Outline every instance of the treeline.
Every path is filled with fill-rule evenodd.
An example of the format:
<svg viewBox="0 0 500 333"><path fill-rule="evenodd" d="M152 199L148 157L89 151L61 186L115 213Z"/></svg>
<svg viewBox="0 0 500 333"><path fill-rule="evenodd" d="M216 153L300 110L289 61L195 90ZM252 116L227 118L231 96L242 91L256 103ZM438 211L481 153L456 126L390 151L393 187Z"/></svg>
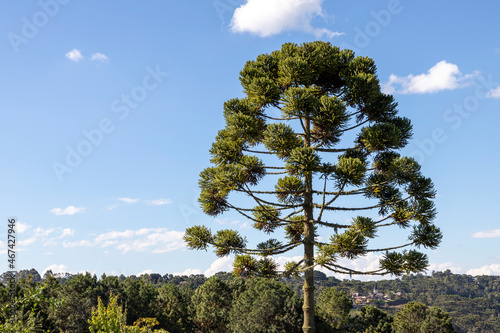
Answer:
<svg viewBox="0 0 500 333"><path fill-rule="evenodd" d="M285 279L279 280L237 278L228 273L219 273L209 279L201 275L182 276L147 274L140 276L103 276L99 279L89 273L74 275L52 275L50 271L42 277L34 270L20 272L15 283L6 273L1 276L4 283L0 285L0 332L31 332L39 330L46 332L90 332L90 323L104 322L106 311L102 310L98 319L98 302L105 306L113 303L114 298L118 309L123 312L123 325L134 326L142 318L154 318L157 325L153 328L172 332L301 332L302 314L301 279ZM375 286L375 282L364 282L353 280L339 280L316 271L317 302L316 307L318 332L414 332L454 332L500 332L500 278L491 276L474 277L454 274L448 271L428 275L406 276L400 279L377 281L376 287L380 293L391 295L401 295L397 307L384 300L376 300L372 305L354 308L350 297L351 293L370 293ZM136 332L143 332L138 327Z"/></svg>

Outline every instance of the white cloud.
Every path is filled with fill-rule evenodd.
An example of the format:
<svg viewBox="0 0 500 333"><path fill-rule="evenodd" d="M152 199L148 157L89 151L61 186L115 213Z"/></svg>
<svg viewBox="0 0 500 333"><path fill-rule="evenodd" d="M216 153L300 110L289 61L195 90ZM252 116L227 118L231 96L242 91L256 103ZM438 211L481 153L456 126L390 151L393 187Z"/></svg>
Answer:
<svg viewBox="0 0 500 333"><path fill-rule="evenodd" d="M64 241L63 244L62 244L64 248L83 247L90 247L94 245L95 244L87 240L80 240L78 241Z"/></svg>
<svg viewBox="0 0 500 333"><path fill-rule="evenodd" d="M66 266L62 264L60 265L54 264L49 266L44 269L41 275L43 276L48 270L50 270L55 274L60 273L64 273L69 272L69 267Z"/></svg>
<svg viewBox="0 0 500 333"><path fill-rule="evenodd" d="M219 224L222 225L238 225L242 223L238 220L231 220L224 218L225 219L215 218L214 221Z"/></svg>
<svg viewBox="0 0 500 333"><path fill-rule="evenodd" d="M222 257L215 260L207 270L205 270L204 274L207 278L221 271L226 272L231 272L233 268L232 263L233 259L229 256L225 257Z"/></svg>
<svg viewBox="0 0 500 333"><path fill-rule="evenodd" d="M39 236L46 237L57 230L53 229L55 228L44 229L40 227L37 227L34 231L35 234Z"/></svg>
<svg viewBox="0 0 500 333"><path fill-rule="evenodd" d="M250 223L248 221L246 221L244 222L240 225L241 230L242 229L250 229L251 227Z"/></svg>
<svg viewBox="0 0 500 333"><path fill-rule="evenodd" d="M147 204L154 205L165 205L172 204L172 201L170 199L166 199L162 198L163 199L159 199L147 201Z"/></svg>
<svg viewBox="0 0 500 333"><path fill-rule="evenodd" d="M139 252L149 250L153 253L163 253L172 251L186 247L183 240L184 232L178 231L170 231L165 228L142 228L137 230L112 231L98 235L94 241L97 246L105 247L113 245L124 254L131 251Z"/></svg>
<svg viewBox="0 0 500 333"><path fill-rule="evenodd" d="M29 238L24 240L19 240L17 243L18 246L26 246L32 244L37 240L37 236L33 236Z"/></svg>
<svg viewBox="0 0 500 333"><path fill-rule="evenodd" d="M76 48L65 54L65 57L74 62L78 62L84 59L83 54L82 56L81 52L77 49Z"/></svg>
<svg viewBox="0 0 500 333"><path fill-rule="evenodd" d="M41 241L43 246L53 246L58 245L59 239L63 238L67 236L73 236L75 231L70 228L51 228L45 229L40 227L36 227L31 233L25 231L23 237L19 238L18 243L19 246L27 246L32 244L38 241Z"/></svg>
<svg viewBox="0 0 500 333"><path fill-rule="evenodd" d="M73 236L75 232L75 230L70 228L67 228L63 229L61 233L60 238L62 238L66 236Z"/></svg>
<svg viewBox="0 0 500 333"><path fill-rule="evenodd" d="M200 269L194 269L188 268L190 269L187 269L183 272L182 273L176 272L178 273L173 273L173 275L180 276L184 276L197 275L202 274Z"/></svg>
<svg viewBox="0 0 500 333"><path fill-rule="evenodd" d="M135 235L136 232L131 230L126 230L124 231L113 231L98 235L95 240L97 242L105 241L106 240L110 240L118 238L129 238Z"/></svg>
<svg viewBox="0 0 500 333"><path fill-rule="evenodd" d="M129 204L136 203L141 199L137 198L134 198L136 199L132 198L123 197L116 199L118 200L125 203Z"/></svg>
<svg viewBox="0 0 500 333"><path fill-rule="evenodd" d="M109 206L105 209L109 211L110 211L115 209L120 206L118 205L120 204L114 204Z"/></svg>
<svg viewBox="0 0 500 333"><path fill-rule="evenodd" d="M500 229L496 229L494 230L490 230L475 232L472 236L472 238L496 238L500 237Z"/></svg>
<svg viewBox="0 0 500 333"><path fill-rule="evenodd" d="M139 276L143 275L148 274L148 275L154 273L152 270L148 269L149 270L145 270L137 274L137 276Z"/></svg>
<svg viewBox="0 0 500 333"><path fill-rule="evenodd" d="M95 53L91 55L91 60L96 61L105 62L109 62L109 57L101 53Z"/></svg>
<svg viewBox="0 0 500 333"><path fill-rule="evenodd" d="M118 241L116 240L108 240L104 241L101 245L101 247L107 247L118 243Z"/></svg>
<svg viewBox="0 0 500 333"><path fill-rule="evenodd" d="M56 215L73 215L77 213L84 212L86 208L82 207L69 206L63 209L59 208L54 208L49 211Z"/></svg>
<svg viewBox="0 0 500 333"><path fill-rule="evenodd" d="M457 65L442 60L428 70L427 73L416 75L411 74L405 77L399 77L393 74L390 75L388 82L382 84L382 90L386 93L393 94L391 93L397 92L403 94L416 94L435 93L444 90L452 90L470 85L473 83L472 79L478 74L477 72L465 75L460 72Z"/></svg>
<svg viewBox="0 0 500 333"><path fill-rule="evenodd" d="M324 35L329 39L342 34L340 33L331 31L325 28L315 28L311 26L312 19L318 16L325 17L322 7L323 0L247 0L247 2L239 7L235 10L230 25L232 31L238 33L249 32L264 37L275 35L285 31L299 30L314 34L318 38Z"/></svg>
<svg viewBox="0 0 500 333"><path fill-rule="evenodd" d="M500 264L493 264L489 265L483 266L479 268L469 269L466 273L466 274L474 276L483 275L500 275Z"/></svg>
<svg viewBox="0 0 500 333"><path fill-rule="evenodd" d="M429 264L429 266L427 270L427 272L438 271L436 272L441 272L445 271L449 269L451 271L456 274L460 274L463 270L461 266L456 265L455 263L449 262L444 262L446 263L442 263L438 264L434 263Z"/></svg>
<svg viewBox="0 0 500 333"><path fill-rule="evenodd" d="M23 223L18 221L15 225L16 227L16 229L15 229L17 233L23 233L31 227L32 226L25 223Z"/></svg>
<svg viewBox="0 0 500 333"><path fill-rule="evenodd" d="M274 259L278 265L278 270L284 270L284 265L288 262L293 262L291 261L298 262L303 259L303 256L295 256L291 257L283 256L277 256L279 257L275 257ZM317 269L316 267L315 269Z"/></svg>
<svg viewBox="0 0 500 333"><path fill-rule="evenodd" d="M44 247L52 246L56 246L58 244L54 239L50 239L46 241L43 244Z"/></svg>
<svg viewBox="0 0 500 333"><path fill-rule="evenodd" d="M495 99L500 98L500 87L497 87L493 89L488 92L487 95L488 98L493 98Z"/></svg>

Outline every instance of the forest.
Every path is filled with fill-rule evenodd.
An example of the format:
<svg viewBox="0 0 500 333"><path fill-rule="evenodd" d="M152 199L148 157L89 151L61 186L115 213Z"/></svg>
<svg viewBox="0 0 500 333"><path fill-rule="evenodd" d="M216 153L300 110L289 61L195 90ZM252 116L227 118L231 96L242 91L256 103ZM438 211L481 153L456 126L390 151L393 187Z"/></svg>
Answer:
<svg viewBox="0 0 500 333"><path fill-rule="evenodd" d="M1 274L0 295L1 317L0 328L2 332L254 332L300 332L302 319L302 280L297 278L247 278L235 277L230 273L220 272L209 278L202 275L178 276L170 274L144 274L140 276L114 276L83 274L54 274L49 270L42 276L34 269L20 271L14 279L8 272ZM317 332L500 332L500 277L453 274L448 270L427 275L409 275L394 279L377 281L340 280L315 271ZM370 294L375 289L390 299L376 299L365 305L355 305L352 300L353 294Z"/></svg>

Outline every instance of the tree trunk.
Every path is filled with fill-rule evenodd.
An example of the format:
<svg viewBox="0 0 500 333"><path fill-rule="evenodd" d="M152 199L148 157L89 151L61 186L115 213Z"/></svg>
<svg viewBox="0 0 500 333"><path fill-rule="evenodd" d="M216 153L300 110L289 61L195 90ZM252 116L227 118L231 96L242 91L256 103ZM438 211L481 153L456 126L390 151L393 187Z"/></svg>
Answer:
<svg viewBox="0 0 500 333"><path fill-rule="evenodd" d="M312 172L307 172L305 175L304 211L305 216L304 229L304 259L305 269L303 289L304 295L304 303L303 308L304 316L303 333L315 333L314 310L314 292L315 288L314 283L314 227L312 199L313 194L312 183ZM305 120L305 146L310 146L310 123L308 117Z"/></svg>

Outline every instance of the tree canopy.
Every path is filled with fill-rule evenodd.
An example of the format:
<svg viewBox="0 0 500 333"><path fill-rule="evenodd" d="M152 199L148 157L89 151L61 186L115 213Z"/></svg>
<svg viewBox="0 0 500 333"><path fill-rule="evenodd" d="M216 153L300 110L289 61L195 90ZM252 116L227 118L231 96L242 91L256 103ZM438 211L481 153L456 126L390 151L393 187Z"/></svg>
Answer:
<svg viewBox="0 0 500 333"><path fill-rule="evenodd" d="M254 228L268 235L280 229L284 231L285 241L269 238L249 248L247 239L237 231L229 229L212 232L206 225L187 228L184 239L190 249L205 250L212 244L218 257L235 254L234 274L270 276L278 274L291 275L304 274L304 332L314 332L314 267L319 266L344 274L400 274L424 271L428 264L427 256L415 249L421 247L435 249L443 238L440 231L432 222L437 212L431 199L435 196L432 180L422 175L420 166L413 158L400 155L397 151L405 147L413 135L410 119L398 115L397 104L392 96L381 92L374 61L367 57L356 56L352 50L342 50L325 42L317 41L300 45L285 43L280 50L258 56L255 60L247 62L240 74L240 81L246 97L230 99L223 104L226 127L219 131L210 150L212 165L200 173L200 201L203 211L210 216L217 216L229 210L236 211L252 223ZM370 247L368 242L376 236L378 229L392 226L398 228L411 228L406 242L379 247ZM371 271L356 270L337 262L341 258L352 260L373 252L383 253L379 268ZM303 246L304 258L298 262L290 262L281 270L271 257ZM331 230L328 241L323 242L316 239L319 227ZM352 212L351 223L339 223L336 213Z"/></svg>

